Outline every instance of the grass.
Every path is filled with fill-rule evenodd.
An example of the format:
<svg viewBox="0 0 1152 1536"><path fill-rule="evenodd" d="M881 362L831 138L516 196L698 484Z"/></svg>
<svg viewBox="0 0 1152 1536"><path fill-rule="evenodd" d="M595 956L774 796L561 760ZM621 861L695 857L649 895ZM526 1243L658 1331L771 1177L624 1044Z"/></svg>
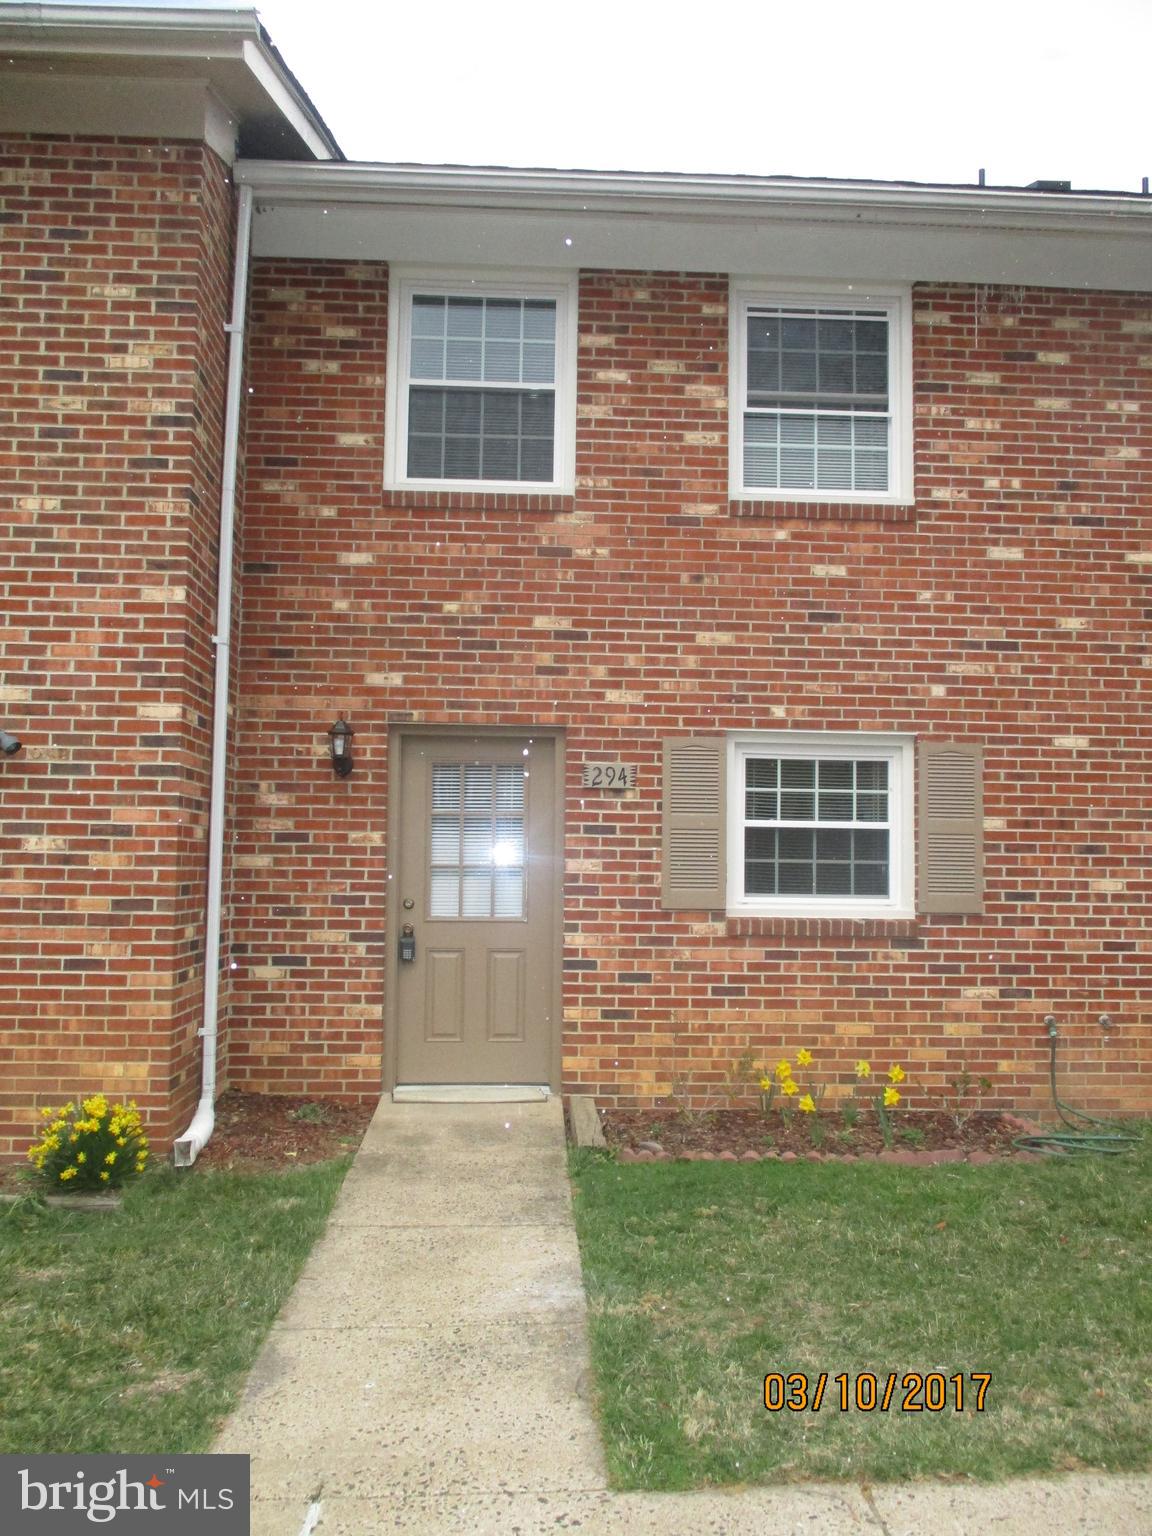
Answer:
<svg viewBox="0 0 1152 1536"><path fill-rule="evenodd" d="M324 1224L349 1163L348 1158L264 1176L229 1172L156 1170L125 1192L124 1207L115 1215L74 1214L21 1203L0 1214L0 1454L194 1452L206 1450L238 1393L266 1333Z"/></svg>
<svg viewBox="0 0 1152 1536"><path fill-rule="evenodd" d="M991 1479L1085 1468L1142 1470L1152 1465L1149 1413L1152 1408L1152 1178L1152 1134L1135 1151L1128 1157L915 1168L876 1164L616 1164L603 1156L574 1166L575 1206L590 1307L591 1342L610 1476L617 1488L662 1490L807 1480L899 1481L936 1474ZM857 1375L871 1370L883 1385L889 1372L992 1373L983 1412L976 1413L970 1381L962 1411L928 1412L899 1412L900 1380L889 1411L840 1411L836 1373L848 1373L851 1404ZM765 1374L822 1371L830 1377L821 1411L764 1410Z"/></svg>

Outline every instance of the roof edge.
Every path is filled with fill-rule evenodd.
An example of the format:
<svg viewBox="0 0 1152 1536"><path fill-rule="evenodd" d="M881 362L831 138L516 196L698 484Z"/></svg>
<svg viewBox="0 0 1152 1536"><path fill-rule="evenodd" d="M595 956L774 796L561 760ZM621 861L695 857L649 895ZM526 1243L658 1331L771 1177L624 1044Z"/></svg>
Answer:
<svg viewBox="0 0 1152 1536"><path fill-rule="evenodd" d="M248 68L249 75L318 163L345 161L344 153L316 107L276 47L253 7L181 7L35 4L18 1L0 6L0 46L19 54L42 54L47 58L64 53L115 59L127 46L135 57L195 61L209 58L204 49L211 38L219 52L228 51Z"/></svg>
<svg viewBox="0 0 1152 1536"><path fill-rule="evenodd" d="M252 186L257 196L271 202L409 202L515 208L528 206L647 213L705 214L722 210L729 216L762 217L776 213L829 219L882 214L898 219L912 218L1065 229L1104 219L1110 228L1130 220L1135 228L1152 217L1152 197L1135 192L1053 192L965 185L667 173L531 170L497 167L438 166L360 162L314 165L289 162L240 160L236 167L236 181Z"/></svg>

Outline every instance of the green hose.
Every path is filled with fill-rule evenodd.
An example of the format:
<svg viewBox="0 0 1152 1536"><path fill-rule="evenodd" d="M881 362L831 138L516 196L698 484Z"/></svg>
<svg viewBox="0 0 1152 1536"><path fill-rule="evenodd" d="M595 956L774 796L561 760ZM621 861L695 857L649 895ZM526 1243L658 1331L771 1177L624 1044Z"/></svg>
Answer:
<svg viewBox="0 0 1152 1536"><path fill-rule="evenodd" d="M1013 1145L1021 1149L1055 1155L1083 1154L1118 1155L1130 1150L1140 1140L1139 1136L1110 1129L1102 1132L1089 1132L1082 1125L1109 1127L1111 1122L1094 1117L1065 1104L1059 1097L1056 1084L1057 1043L1059 1034L1055 1019L1050 1016L1047 1020L1050 1048L1050 1085L1053 1104L1061 1121L1070 1129L1066 1132L1040 1132L1015 1138Z"/></svg>

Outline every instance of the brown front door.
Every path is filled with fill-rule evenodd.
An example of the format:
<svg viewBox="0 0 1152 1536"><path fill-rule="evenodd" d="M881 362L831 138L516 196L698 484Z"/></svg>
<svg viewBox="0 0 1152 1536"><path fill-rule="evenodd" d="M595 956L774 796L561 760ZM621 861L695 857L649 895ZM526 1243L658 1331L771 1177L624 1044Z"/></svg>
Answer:
<svg viewBox="0 0 1152 1536"><path fill-rule="evenodd" d="M552 739L465 737L405 737L401 750L398 891L396 907L397 1084L549 1083L554 1030L553 995L557 954L556 746ZM411 927L408 959L404 957L402 929Z"/></svg>

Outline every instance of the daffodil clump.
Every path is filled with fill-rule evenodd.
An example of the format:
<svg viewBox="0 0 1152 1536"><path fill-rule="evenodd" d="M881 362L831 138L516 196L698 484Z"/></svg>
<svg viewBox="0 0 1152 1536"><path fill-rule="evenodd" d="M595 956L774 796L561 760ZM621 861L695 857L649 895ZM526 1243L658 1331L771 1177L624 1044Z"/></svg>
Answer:
<svg viewBox="0 0 1152 1536"><path fill-rule="evenodd" d="M887 1071L888 1082L875 1096L876 1109L886 1146L891 1147L893 1143L891 1122L889 1111L893 1110L900 1104L902 1096L897 1085L905 1081L906 1074L901 1066L894 1064ZM856 1062L855 1070L857 1079L863 1082L872 1079L872 1071L870 1063L864 1059Z"/></svg>
<svg viewBox="0 0 1152 1536"><path fill-rule="evenodd" d="M786 1122L790 1121L793 1109L810 1116L815 1114L824 1095L824 1084L814 1088L810 1078L802 1085L794 1075L792 1061L781 1058L770 1074L766 1068L759 1081L762 1108L766 1114L770 1111L777 1094L781 1096L781 1112ZM805 1047L796 1053L795 1066L805 1072L812 1067L814 1057Z"/></svg>
<svg viewBox="0 0 1152 1536"><path fill-rule="evenodd" d="M53 1189L60 1191L116 1189L142 1173L149 1157L148 1142L136 1104L111 1104L103 1093L55 1109L45 1108L40 1111L44 1123L39 1141L29 1151L28 1156Z"/></svg>

